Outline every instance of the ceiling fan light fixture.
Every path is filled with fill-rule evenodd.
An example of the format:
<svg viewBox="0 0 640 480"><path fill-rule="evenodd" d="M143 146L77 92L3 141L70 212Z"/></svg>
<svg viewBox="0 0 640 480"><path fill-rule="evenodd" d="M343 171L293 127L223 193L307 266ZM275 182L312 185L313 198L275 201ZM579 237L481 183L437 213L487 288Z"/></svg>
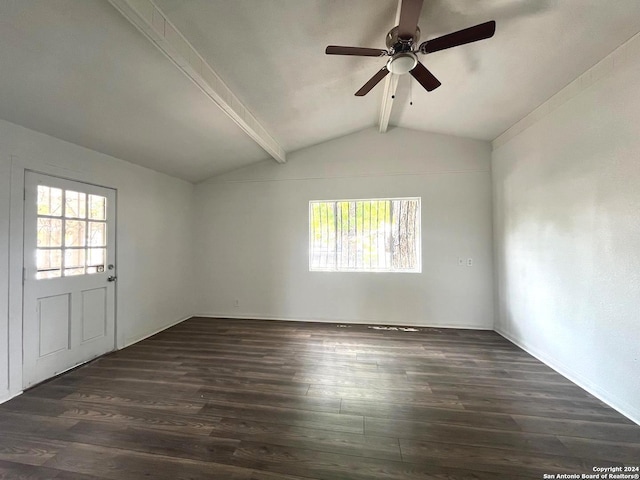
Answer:
<svg viewBox="0 0 640 480"><path fill-rule="evenodd" d="M412 70L416 66L418 62L417 58L415 54L411 52L403 52L395 55L389 60L387 64L387 68L390 72L394 74L401 75L405 74Z"/></svg>

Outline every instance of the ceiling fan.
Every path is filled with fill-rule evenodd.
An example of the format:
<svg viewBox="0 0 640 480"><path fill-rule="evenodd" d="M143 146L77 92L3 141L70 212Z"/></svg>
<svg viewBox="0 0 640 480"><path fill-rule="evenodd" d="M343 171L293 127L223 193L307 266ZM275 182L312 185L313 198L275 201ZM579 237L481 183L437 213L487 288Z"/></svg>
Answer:
<svg viewBox="0 0 640 480"><path fill-rule="evenodd" d="M388 32L386 36L386 43L388 50L371 48L339 46L329 45L324 52L330 55L345 55L378 57L387 56L391 57L383 67L366 83L354 95L359 96L364 96L389 73L400 75L409 73L429 92L439 87L441 83L418 59L417 54L427 54L489 38L494 35L496 26L495 21L490 21L423 42L419 46L420 30L417 25L424 0L401 0L399 24Z"/></svg>

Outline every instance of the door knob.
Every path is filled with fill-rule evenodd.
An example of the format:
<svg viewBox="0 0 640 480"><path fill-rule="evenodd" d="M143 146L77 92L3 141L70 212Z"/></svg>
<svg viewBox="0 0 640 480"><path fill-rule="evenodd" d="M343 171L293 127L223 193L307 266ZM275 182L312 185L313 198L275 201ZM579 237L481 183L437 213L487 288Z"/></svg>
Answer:
<svg viewBox="0 0 640 480"><path fill-rule="evenodd" d="M106 279L110 282L115 282L117 278L116 276L110 276Z"/></svg>

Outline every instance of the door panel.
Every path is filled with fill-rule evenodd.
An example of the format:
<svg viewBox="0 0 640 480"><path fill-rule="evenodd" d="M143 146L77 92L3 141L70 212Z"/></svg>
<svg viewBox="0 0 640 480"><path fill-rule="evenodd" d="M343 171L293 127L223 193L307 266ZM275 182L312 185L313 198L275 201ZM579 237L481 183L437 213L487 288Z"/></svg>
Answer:
<svg viewBox="0 0 640 480"><path fill-rule="evenodd" d="M38 359L70 348L70 294L57 295L57 296L42 298L38 299L39 350Z"/></svg>
<svg viewBox="0 0 640 480"><path fill-rule="evenodd" d="M115 343L115 281L116 274L115 265L115 230L116 198L114 190L27 171L25 175L24 267L23 372L23 387L28 387L114 349Z"/></svg>
<svg viewBox="0 0 640 480"><path fill-rule="evenodd" d="M85 342L106 335L107 319L106 311L107 291L106 286L101 288L86 290L81 292L82 298L82 341Z"/></svg>

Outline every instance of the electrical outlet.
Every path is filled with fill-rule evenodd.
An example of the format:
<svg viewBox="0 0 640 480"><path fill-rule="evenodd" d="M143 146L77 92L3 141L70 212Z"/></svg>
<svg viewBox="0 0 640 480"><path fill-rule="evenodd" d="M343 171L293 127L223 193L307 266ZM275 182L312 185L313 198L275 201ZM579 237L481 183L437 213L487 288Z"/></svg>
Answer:
<svg viewBox="0 0 640 480"><path fill-rule="evenodd" d="M467 261L467 266L469 267L473 266L473 260L472 258L468 258Z"/></svg>

